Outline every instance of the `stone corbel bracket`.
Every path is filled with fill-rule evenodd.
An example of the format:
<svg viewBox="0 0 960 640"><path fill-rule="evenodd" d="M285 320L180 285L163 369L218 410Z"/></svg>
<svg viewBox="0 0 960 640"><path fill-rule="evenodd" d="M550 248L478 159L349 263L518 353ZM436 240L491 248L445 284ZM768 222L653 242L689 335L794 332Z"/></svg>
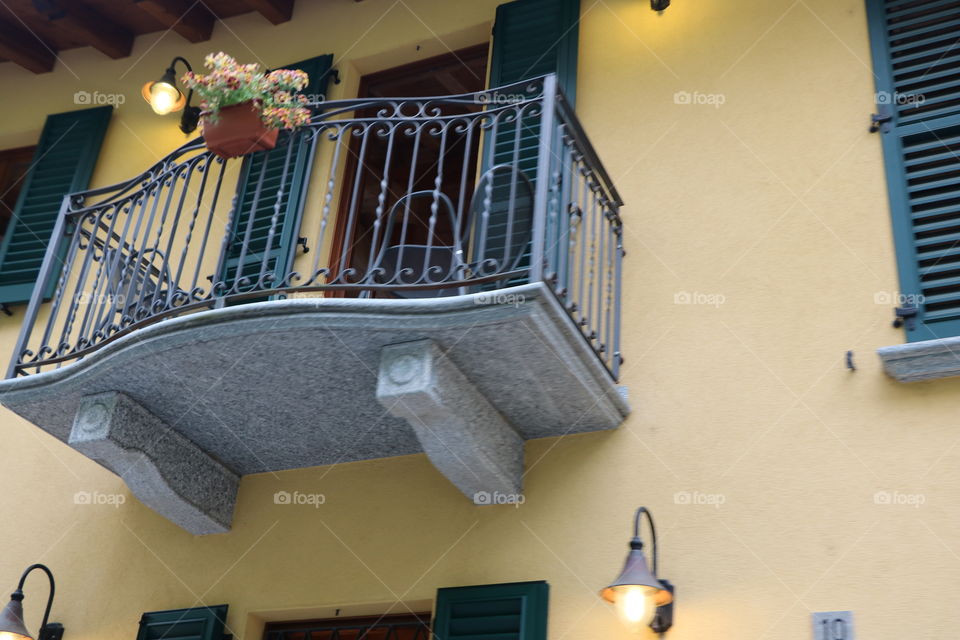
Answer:
<svg viewBox="0 0 960 640"><path fill-rule="evenodd" d="M392 416L405 419L412 428L431 462L465 495L477 504L492 504L491 496L498 494L515 496L521 493L524 462L524 440L431 339L384 346L382 350L376 398Z"/></svg>
<svg viewBox="0 0 960 640"><path fill-rule="evenodd" d="M222 533L229 532L240 478L128 396L118 392L108 392L83 397L67 443L120 476L135 496L144 504L194 535Z"/></svg>

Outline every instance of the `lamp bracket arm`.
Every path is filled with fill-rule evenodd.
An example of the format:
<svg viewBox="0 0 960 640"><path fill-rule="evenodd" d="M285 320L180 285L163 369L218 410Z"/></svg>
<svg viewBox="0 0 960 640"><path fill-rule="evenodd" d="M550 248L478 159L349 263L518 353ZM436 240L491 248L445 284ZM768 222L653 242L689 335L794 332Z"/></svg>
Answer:
<svg viewBox="0 0 960 640"><path fill-rule="evenodd" d="M192 72L193 70L188 60L181 56L175 56L171 62L170 67L172 70L178 61L182 63L186 67L188 71Z"/></svg>
<svg viewBox="0 0 960 640"><path fill-rule="evenodd" d="M642 546L640 542L640 529L641 517L645 514L648 522L651 534L651 543L652 571L654 576L658 576L658 552L656 531L653 519L649 510L645 507L640 506L637 510L635 516L633 537L636 542Z"/></svg>
<svg viewBox="0 0 960 640"><path fill-rule="evenodd" d="M30 573L36 570L42 570L48 577L50 586L48 599L41 627L41 630L46 627L48 623L55 592L55 581L52 573L49 568L45 565L37 563L30 566L25 570L20 579L16 590L22 592L26 579Z"/></svg>

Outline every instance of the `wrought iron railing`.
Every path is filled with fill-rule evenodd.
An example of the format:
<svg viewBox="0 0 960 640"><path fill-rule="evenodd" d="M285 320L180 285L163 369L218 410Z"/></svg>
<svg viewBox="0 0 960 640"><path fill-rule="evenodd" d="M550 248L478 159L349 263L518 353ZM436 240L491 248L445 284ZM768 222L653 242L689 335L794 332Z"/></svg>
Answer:
<svg viewBox="0 0 960 640"><path fill-rule="evenodd" d="M524 282L545 281L615 379L619 370L621 262L623 254L619 196L553 76L475 94L435 98L347 100L317 103L309 126L282 138L274 151L227 162L205 150L202 140L189 142L131 181L65 197L7 377L37 373L79 359L116 339L162 319L211 308L304 292L320 296L433 297L497 291Z"/></svg>

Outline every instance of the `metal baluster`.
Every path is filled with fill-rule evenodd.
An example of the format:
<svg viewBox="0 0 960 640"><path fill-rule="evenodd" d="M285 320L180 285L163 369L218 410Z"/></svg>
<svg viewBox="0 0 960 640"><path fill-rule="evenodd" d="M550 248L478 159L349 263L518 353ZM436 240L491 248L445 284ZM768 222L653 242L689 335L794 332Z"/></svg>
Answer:
<svg viewBox="0 0 960 640"><path fill-rule="evenodd" d="M311 275L311 282L320 275L320 262L334 194L336 187L336 177L339 166L342 146L341 136L337 134L333 141L334 145L330 169L323 201L323 206L321 214L321 220L315 246L316 248ZM316 132L314 139L314 148L318 143L321 135L328 130L322 129ZM334 130L331 126L331 133L327 135L333 135ZM329 277L330 264L327 268Z"/></svg>
<svg viewBox="0 0 960 640"><path fill-rule="evenodd" d="M170 260L173 250L174 241L176 237L187 196L190 190L190 184L199 164L203 158L201 154L186 164L183 177L183 183L180 190L180 195L175 214L168 233L167 243L162 255L162 261L149 307L150 315L169 309L171 304L173 289L178 280L171 282L169 276L171 268ZM158 310L158 305L163 290L164 280L168 280L166 299L164 306Z"/></svg>
<svg viewBox="0 0 960 640"><path fill-rule="evenodd" d="M605 360L609 365L611 361L610 348L612 346L609 342L612 334L612 309L613 287L613 268L615 257L615 241L613 230L613 218L609 208L609 202L605 201L604 206L607 225L605 233L608 239L607 268L605 275L606 290L605 311L605 321L602 344L606 349L606 355Z"/></svg>
<svg viewBox="0 0 960 640"><path fill-rule="evenodd" d="M619 380L620 367L622 363L620 338L621 326L622 260L624 256L622 226L619 222L616 231L616 246L615 283L614 315L613 313L614 323L612 342L612 355L611 362L613 379ZM619 221L619 211L615 207L614 211Z"/></svg>
<svg viewBox="0 0 960 640"><path fill-rule="evenodd" d="M388 125L387 147L379 189L371 238L369 252L370 259L368 268L363 281L368 284L374 284L377 276L372 270L383 266L377 263L382 251L389 245L390 238L381 238L381 233L384 227L386 211L386 200L389 190L389 176L394 150L395 133L398 125L394 123Z"/></svg>
<svg viewBox="0 0 960 640"><path fill-rule="evenodd" d="M477 238L476 263L476 270L482 274L486 272L486 245L488 234L493 192L493 174L490 170L496 166L496 148L500 119L505 111L493 111L492 122L488 134L488 155L486 168L489 173L484 189L483 208L481 213L480 220L475 221ZM485 114L489 115L492 111L488 110Z"/></svg>
<svg viewBox="0 0 960 640"><path fill-rule="evenodd" d="M82 266L74 286L74 292L69 301L68 311L56 351L60 351L60 345L67 344L67 337L72 334L74 325L78 311L78 306L90 267L95 255L95 246L94 237L102 216L104 209L98 208L95 215L91 210L78 219L79 233L83 234L83 220L92 218L93 222L86 247L78 247L81 251L85 251ZM81 349L83 340L82 333L76 342L75 349Z"/></svg>
<svg viewBox="0 0 960 640"><path fill-rule="evenodd" d="M265 178L271 159L271 153L263 152L263 161L260 167L260 171L254 192L253 200L250 204L244 236L234 275L233 284L228 291L239 294L241 290L244 266L249 248L254 222L259 204ZM246 160L250 163L252 171L253 156ZM233 230L228 230L228 234L234 234ZM257 286L255 284L252 290L256 290Z"/></svg>
<svg viewBox="0 0 960 640"><path fill-rule="evenodd" d="M556 112L557 86L557 76L552 74L543 79L542 120L540 127L541 135L539 143L537 177L533 229L533 241L530 270L530 282L543 280L543 268L545 237L546 211L549 183L549 175L553 146L554 125Z"/></svg>
<svg viewBox="0 0 960 640"><path fill-rule="evenodd" d="M596 277L599 257L598 246L598 239L600 231L599 216L596 210L596 194L592 186L588 172L585 187L589 194L589 211L588 216L590 228L590 247L587 302L585 334L589 339L593 339L592 325L597 321L597 312L595 308L595 301Z"/></svg>
<svg viewBox="0 0 960 640"><path fill-rule="evenodd" d="M103 244L102 255L92 287L88 294L86 308L79 332L80 336L86 336L92 320L99 315L100 306L103 302L100 287L101 280L104 280L104 275L107 271L108 253L116 221L121 214L121 203L103 208L105 212L112 210L113 214L107 216L110 220ZM91 242L94 242L100 229L99 225L92 232ZM93 343L96 336L90 334L88 342ZM92 328L95 333L97 326L94 322Z"/></svg>
<svg viewBox="0 0 960 640"><path fill-rule="evenodd" d="M297 244L303 241L304 254L309 250L306 244L307 235L300 236L303 220L303 213L306 207L307 199L315 162L317 134L313 129L301 129L296 133L299 137L298 146L298 154L306 153L303 171L303 178L300 183L296 201L298 205L293 212L290 231L298 241L291 246L292 255L288 271L275 286L280 287L292 284L295 271L295 253ZM319 255L321 251L321 245L317 244L314 252ZM299 286L305 286L312 281L312 275L306 282L301 282ZM291 199L294 195L292 189L290 193Z"/></svg>
<svg viewBox="0 0 960 640"><path fill-rule="evenodd" d="M339 262L339 272L334 278L342 284L346 284L346 278L350 273L351 268L348 262L348 257L351 253L354 232L359 205L359 189L365 167L364 159L367 147L369 128L373 125L358 123L344 127L344 134L348 139L356 126L362 129L360 149L356 164L356 169L353 182L347 222L345 229ZM370 272L368 266L365 272ZM345 145L350 143L346 140Z"/></svg>
<svg viewBox="0 0 960 640"><path fill-rule="evenodd" d="M60 274L53 299L50 315L37 352L39 355L45 349L49 349L54 352L60 348L50 348L50 341L53 331L57 324L65 293L68 286L67 282L70 275L72 266L76 260L76 255L79 250L80 236L78 227L74 225L71 214L64 215L65 225L64 230L59 232L60 238L57 237L58 231L54 231L54 240L52 244L62 243L64 235L69 233L70 241L65 260L60 265ZM35 292L43 290L46 286L41 278L35 287Z"/></svg>
<svg viewBox="0 0 960 640"><path fill-rule="evenodd" d="M598 266L597 307L597 316L593 333L596 341L595 348L601 356L605 352L606 346L604 340L607 315L605 303L605 298L607 291L607 268L609 261L609 235L608 220L606 216L606 210L602 196L598 196L598 220L600 236L600 250Z"/></svg>
<svg viewBox="0 0 960 640"><path fill-rule="evenodd" d="M599 184L594 191L594 208L596 212L599 241L599 248L597 268L597 291L595 329L591 333L597 342L595 348L602 352L603 304L603 296L605 292L604 280L608 237L607 232L607 221L605 217L605 210L599 195Z"/></svg>
<svg viewBox="0 0 960 640"><path fill-rule="evenodd" d="M566 307L569 299L569 284L568 261L570 250L570 206L573 201L572 194L574 180L571 172L572 164L572 153L569 136L562 132L560 136L561 144L560 193L558 205L559 212L558 219L559 230L556 272L557 276L555 287L556 292Z"/></svg>
<svg viewBox="0 0 960 640"><path fill-rule="evenodd" d="M468 274L464 273L463 264L467 263L467 257L466 252L470 250L470 246L464 246L464 243L470 244L470 213L466 209L467 203L466 198L468 190L468 180L474 179L469 170L474 131L474 126L479 120L475 118L464 118L465 134L462 168L459 186L459 193L455 218L454 236L456 249L459 253L455 255L455 262L458 266L458 280L462 281L467 278ZM465 290L461 289L460 293L465 293Z"/></svg>
<svg viewBox="0 0 960 640"><path fill-rule="evenodd" d="M133 289L136 284L136 276L141 257L141 249L138 245L141 225L149 203L151 211L143 237L145 244L150 232L150 227L158 205L165 177L161 175L151 184L144 188L144 194L141 209L136 221L134 231L129 244L125 249L124 266L119 277L120 286L130 271L130 281L126 288L126 292L121 294L123 298L120 324L123 329L124 317L130 317L130 325L137 321L135 309L131 307L131 301L133 294Z"/></svg>
<svg viewBox="0 0 960 640"><path fill-rule="evenodd" d="M440 204L440 196L442 192L442 181L448 129L447 125L441 122L440 147L436 164L436 174L434 180L434 186L431 205L431 213L428 224L428 243L424 258L423 271L423 281L432 283L437 281L430 277L431 260ZM450 279L449 271L441 277L441 281L446 281ZM451 268L455 263L451 259ZM450 231L455 234L455 229Z"/></svg>
<svg viewBox="0 0 960 640"><path fill-rule="evenodd" d="M203 175L191 216L176 273L169 286L167 304L168 308L173 306L175 290L180 290L183 271L186 264L194 230L197 222L205 193L208 179L211 172L211 163L214 156L208 152L203 156L196 166L196 170L201 171ZM193 297L189 289L187 302ZM200 258L197 259L197 265L199 268ZM201 245L201 257L203 247Z"/></svg>
<svg viewBox="0 0 960 640"><path fill-rule="evenodd" d="M577 164L577 181L580 188L580 213L579 226L580 244L579 248L580 260L578 279L577 318L578 323L582 328L587 322L586 316L587 312L586 306L588 299L586 295L587 255L589 228L588 212L587 205L589 193L584 177L583 157L579 157Z"/></svg>
<svg viewBox="0 0 960 640"><path fill-rule="evenodd" d="M209 170L209 162L216 162L220 168L215 189L210 203L208 208L209 212L206 216L206 222L202 241L200 245L200 253L197 258L193 277L189 292L191 299L197 295L200 272L208 243L209 236L215 215L226 167L226 161L218 157L211 154L208 163L208 172ZM216 277L216 273L211 278L211 288L208 297L213 298L214 296L212 280Z"/></svg>
<svg viewBox="0 0 960 640"><path fill-rule="evenodd" d="M550 187L548 200L547 233L547 239L549 243L545 250L545 280L551 284L555 292L558 278L557 270L559 263L559 256L561 244L560 227L558 219L558 203L562 181L560 171L561 165L555 156L550 178ZM559 141L559 137L554 139Z"/></svg>
<svg viewBox="0 0 960 640"><path fill-rule="evenodd" d="M417 161L419 154L422 133L425 123L412 124L414 132L414 146L411 159L404 204L403 217L394 273L393 284L401 286L410 282L404 282L404 276L402 272L406 241L408 232L412 195L413 194L417 168ZM428 238L428 248L432 242L432 238ZM411 282L416 282L421 278L416 278ZM409 136L408 129L403 132Z"/></svg>
<svg viewBox="0 0 960 640"><path fill-rule="evenodd" d="M115 326L113 322L117 312L117 303L122 307L123 301L115 290L115 283L120 285L123 281L117 279L118 269L121 265L125 240L128 231L134 217L133 213L138 205L138 201L135 196L121 203L120 209L125 217L122 231L116 241L117 246L114 252L114 256L106 277L109 298L102 306L94 322L94 326L104 333L104 338L110 337Z"/></svg>
<svg viewBox="0 0 960 640"><path fill-rule="evenodd" d="M222 306L225 299L229 294L227 267L226 261L230 247L233 242L234 228L235 222L239 217L238 205L239 201L238 188L235 188L221 241L216 270L211 277L211 298L215 300L215 306Z"/></svg>
<svg viewBox="0 0 960 640"><path fill-rule="evenodd" d="M290 171L291 160L295 146L299 144L299 138L295 133L288 136L287 151L285 155L280 184L277 191L277 197L273 207L274 211L272 217L258 279L259 287L265 289L274 288L267 285L267 271L273 249L273 241L276 234L276 228L280 218L280 214L283 209L285 193L289 193L289 189L285 189ZM276 270L281 261L281 256L276 254L274 264L275 264L272 285L285 279L286 274L277 274Z"/></svg>
<svg viewBox="0 0 960 640"><path fill-rule="evenodd" d="M509 270L509 266L513 264L515 257L510 255L514 229L516 202L516 195L518 183L518 174L521 170L520 165L520 146L523 130L524 110L528 105L522 105L517 108L517 113L514 131L514 138L510 164L514 170L510 172L509 195L507 205L507 218L505 222L503 256L497 271L505 272ZM521 254L526 247L518 247Z"/></svg>
<svg viewBox="0 0 960 640"><path fill-rule="evenodd" d="M60 209L55 222L51 243L48 247L40 268L37 284L33 290L15 347L15 351L7 372L7 378L13 378L17 376L19 369L18 365L25 351L43 299L43 294L55 269L67 219L66 218L70 205L70 196L66 196L62 201ZM57 285L58 293L55 301L59 303L61 286ZM61 285L65 276L61 276ZM65 268L62 273L67 273Z"/></svg>
<svg viewBox="0 0 960 640"><path fill-rule="evenodd" d="M156 215L165 187L167 192L166 201L158 229L156 242L158 243L162 232L163 222L171 200L179 168L174 168L158 178L157 183L157 190L155 194L150 216L143 235L143 245L132 254L133 267L125 301L131 300L140 275L141 267L149 274L148 263L146 256L149 252L147 245L151 236ZM135 324L140 319L140 311L146 291L145 281L140 283L140 290L137 295L137 302L133 308L127 307Z"/></svg>

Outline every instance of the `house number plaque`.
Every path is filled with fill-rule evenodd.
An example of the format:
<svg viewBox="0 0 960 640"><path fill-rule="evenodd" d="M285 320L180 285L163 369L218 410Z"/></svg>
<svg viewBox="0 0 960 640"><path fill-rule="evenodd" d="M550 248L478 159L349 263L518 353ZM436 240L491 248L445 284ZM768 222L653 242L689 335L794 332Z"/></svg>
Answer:
<svg viewBox="0 0 960 640"><path fill-rule="evenodd" d="M854 640L853 615L851 611L833 611L831 612L815 612L812 614L813 618L813 640Z"/></svg>

